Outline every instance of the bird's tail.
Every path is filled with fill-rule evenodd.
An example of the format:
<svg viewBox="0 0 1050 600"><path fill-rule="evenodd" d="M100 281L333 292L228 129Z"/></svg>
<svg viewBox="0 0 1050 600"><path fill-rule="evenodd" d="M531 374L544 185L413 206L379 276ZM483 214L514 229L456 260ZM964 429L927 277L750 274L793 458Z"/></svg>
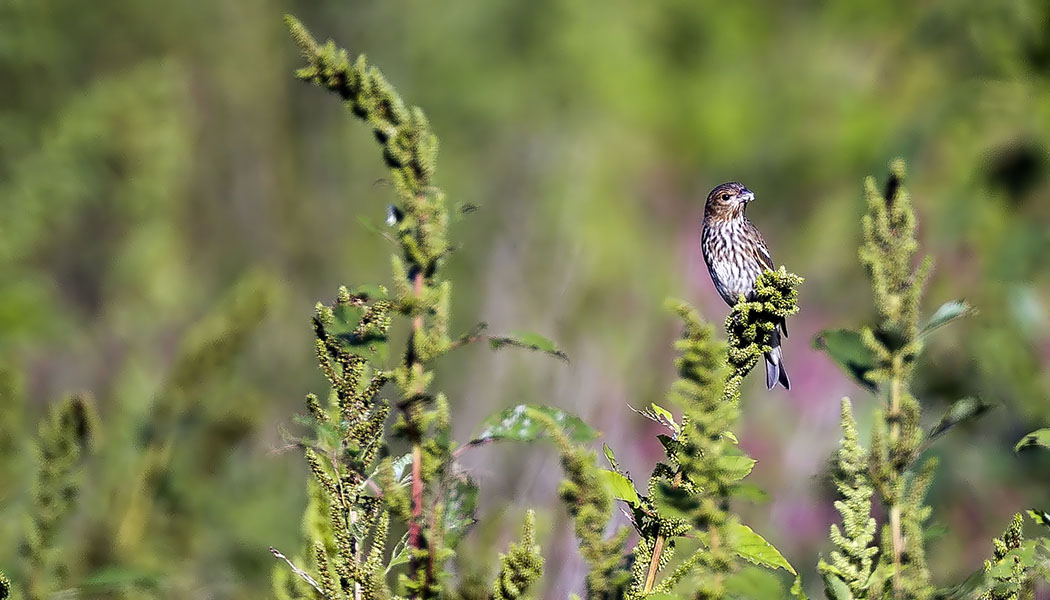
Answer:
<svg viewBox="0 0 1050 600"><path fill-rule="evenodd" d="M770 341L771 351L765 354L766 377L767 387L770 390L774 388L778 382L786 389L790 389L790 381L783 360L780 331L779 329L775 329L772 334Z"/></svg>

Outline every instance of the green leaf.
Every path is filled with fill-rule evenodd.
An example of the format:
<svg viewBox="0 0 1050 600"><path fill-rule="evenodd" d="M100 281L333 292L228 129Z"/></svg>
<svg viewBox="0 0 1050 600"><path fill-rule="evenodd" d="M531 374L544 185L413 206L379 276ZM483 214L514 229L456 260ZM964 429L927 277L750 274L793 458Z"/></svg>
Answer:
<svg viewBox="0 0 1050 600"><path fill-rule="evenodd" d="M698 496L681 487L675 487L666 482L661 482L655 487L653 500L659 515L663 518L677 518L688 519L700 506Z"/></svg>
<svg viewBox="0 0 1050 600"><path fill-rule="evenodd" d="M745 455L723 455L717 459L718 467L725 475L729 481L738 481L750 474L757 461Z"/></svg>
<svg viewBox="0 0 1050 600"><path fill-rule="evenodd" d="M618 499L628 502L631 506L636 506L640 504L640 500L633 484L627 477L615 471L604 469L600 469L599 474L601 479L606 488Z"/></svg>
<svg viewBox="0 0 1050 600"><path fill-rule="evenodd" d="M522 404L504 410L485 419L480 426L480 433L469 443L474 445L497 441L522 441L527 442L550 437L547 431L548 419L558 425L564 435L573 442L585 443L598 438L598 433L577 416L554 407Z"/></svg>
<svg viewBox="0 0 1050 600"><path fill-rule="evenodd" d="M754 484L746 483L734 483L729 490L729 496L758 504L768 502L770 498L769 494Z"/></svg>
<svg viewBox="0 0 1050 600"><path fill-rule="evenodd" d="M618 464L612 449L608 445L607 443L603 443L603 451L608 461L615 471L619 471Z"/></svg>
<svg viewBox="0 0 1050 600"><path fill-rule="evenodd" d="M977 398L968 397L955 401L937 424L931 429L928 436L930 440L936 439L958 424L979 418L995 406Z"/></svg>
<svg viewBox="0 0 1050 600"><path fill-rule="evenodd" d="M1032 432L1028 434L1017 443L1014 448L1015 452L1034 446L1040 446L1044 448L1050 449L1050 428L1044 428Z"/></svg>
<svg viewBox="0 0 1050 600"><path fill-rule="evenodd" d="M1037 523L1046 527L1050 528L1050 513L1037 509L1030 509L1026 511L1030 518Z"/></svg>
<svg viewBox="0 0 1050 600"><path fill-rule="evenodd" d="M945 303L940 306L921 329L920 334L924 336L937 329L957 319L977 313L976 309L963 300L954 300Z"/></svg>
<svg viewBox="0 0 1050 600"><path fill-rule="evenodd" d="M646 600L683 600L681 596L676 595L668 593L657 593L646 596L645 597Z"/></svg>
<svg viewBox="0 0 1050 600"><path fill-rule="evenodd" d="M872 391L877 390L876 385L866 378L866 374L875 368L878 364L875 356L869 348L863 343L859 332L847 329L824 330L815 338L813 343L814 347L824 351L860 385Z"/></svg>
<svg viewBox="0 0 1050 600"><path fill-rule="evenodd" d="M754 564L774 569L783 568L792 574L797 575L795 570L782 555L778 550L747 526L735 521L731 521L726 524L727 533L729 538L729 545L738 556Z"/></svg>
<svg viewBox="0 0 1050 600"><path fill-rule="evenodd" d="M682 443L668 435L662 434L658 434L657 437L658 440L664 448L668 457L671 458L675 457L682 448Z"/></svg>
<svg viewBox="0 0 1050 600"><path fill-rule="evenodd" d="M733 432L726 430L722 435L731 442L735 445L739 444L738 438L736 436Z"/></svg>
<svg viewBox="0 0 1050 600"><path fill-rule="evenodd" d="M825 590L828 600L853 600L854 596L848 586L836 575L825 571L824 576Z"/></svg>
<svg viewBox="0 0 1050 600"><path fill-rule="evenodd" d="M986 578L991 579L1009 579L1012 575L1016 564L1026 569L1034 567L1037 563L1037 558L1038 544L1037 540L1024 540L1019 548L1012 549L1008 551L1002 560L995 563L986 571Z"/></svg>
<svg viewBox="0 0 1050 600"><path fill-rule="evenodd" d="M655 403L651 403L651 409L665 424L669 425L676 435L680 431L679 426L675 421L672 413L666 409Z"/></svg>
<svg viewBox="0 0 1050 600"><path fill-rule="evenodd" d="M464 474L454 481L448 488L445 494L444 501L443 523L445 531L445 539L448 546L453 549L463 537L477 521L475 516L479 489L474 480Z"/></svg>
<svg viewBox="0 0 1050 600"><path fill-rule="evenodd" d="M784 589L780 578L775 572L755 567L746 567L726 577L725 583L726 591L729 598L744 600L752 600L758 598L766 598L771 599L784 597Z"/></svg>
<svg viewBox="0 0 1050 600"><path fill-rule="evenodd" d="M554 342L547 338L532 332L517 332L502 336L493 336L489 338L490 346L494 349L499 349L508 346L513 346L543 352L552 356L568 361L568 356L558 348Z"/></svg>
<svg viewBox="0 0 1050 600"><path fill-rule="evenodd" d="M389 574L390 570L402 564L407 564L410 560L410 556L408 550L408 532L406 532L394 547L391 553L391 557L385 571Z"/></svg>

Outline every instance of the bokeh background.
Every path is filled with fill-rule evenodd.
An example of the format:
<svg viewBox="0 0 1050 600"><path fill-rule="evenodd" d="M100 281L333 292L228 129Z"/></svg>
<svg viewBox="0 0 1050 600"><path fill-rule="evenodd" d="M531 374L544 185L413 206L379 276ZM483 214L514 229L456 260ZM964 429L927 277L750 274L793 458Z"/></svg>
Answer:
<svg viewBox="0 0 1050 600"><path fill-rule="evenodd" d="M940 332L922 359L916 390L932 423L952 400L974 394L1000 406L983 420L953 432L931 449L943 462L932 491L931 564L938 583L958 581L977 568L1014 511L1050 505L1050 462L1036 453L1013 455L1012 444L1031 429L1050 424L1050 196L1050 5L1040 0L949 0L925 2L756 2L517 0L287 2L1 0L0 10L0 360L20 375L22 393L0 418L27 443L47 405L76 390L93 395L102 430L82 483L83 503L62 541L80 594L105 596L130 579L161 596L239 598L267 594L273 561L266 548L297 549L306 474L300 453L283 448L305 393L326 391L314 360L309 320L315 301L332 299L339 284L388 281L390 244L382 236L385 206L394 195L370 135L333 97L292 78L299 60L280 18L291 11L318 35L369 55L410 102L425 108L441 141L437 180L453 202L480 207L455 224L450 268L459 331L485 320L493 331L534 330L559 341L571 362L477 346L444 359L438 367L440 385L454 401L456 439L465 440L486 414L525 401L571 408L601 429L623 465L641 479L661 453L652 424L627 409L661 399L671 379L676 320L661 307L665 296L685 297L717 324L727 312L711 286L698 249L698 230L706 191L724 180L741 180L758 194L748 213L765 235L776 261L807 278L785 350L794 388L767 393L756 375L745 390L740 442L759 462L752 476L771 500L738 510L805 574L811 574L835 516L825 466L837 442L839 397L852 396L866 436L876 401L811 345L819 330L871 321L870 295L857 255L864 175L883 177L891 157L906 158L923 249L937 260L924 305L928 315L943 301L965 297L981 314ZM561 473L549 447L474 449L464 459L482 487L481 523L467 543L461 574L478 578L497 563L484 545L510 539L526 506L540 507L548 565L540 597L560 598L580 589L583 570L555 490ZM0 484L0 569L13 573L32 462L11 461ZM231 359L187 375L178 360L231 304L242 307ZM140 481L145 451L163 429L160 481Z"/></svg>

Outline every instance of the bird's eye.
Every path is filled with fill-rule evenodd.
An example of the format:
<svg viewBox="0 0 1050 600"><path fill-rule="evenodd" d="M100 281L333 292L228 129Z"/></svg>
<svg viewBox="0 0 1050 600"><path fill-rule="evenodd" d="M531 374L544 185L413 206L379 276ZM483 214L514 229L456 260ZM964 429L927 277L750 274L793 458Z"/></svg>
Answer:
<svg viewBox="0 0 1050 600"><path fill-rule="evenodd" d="M729 195L724 193L723 195L722 193L721 199L724 201L728 201L730 197Z"/></svg>

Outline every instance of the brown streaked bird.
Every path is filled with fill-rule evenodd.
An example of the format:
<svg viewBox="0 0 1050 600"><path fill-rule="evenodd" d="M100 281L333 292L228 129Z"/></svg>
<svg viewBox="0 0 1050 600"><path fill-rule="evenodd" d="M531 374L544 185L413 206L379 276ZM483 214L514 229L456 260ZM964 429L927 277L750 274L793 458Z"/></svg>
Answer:
<svg viewBox="0 0 1050 600"><path fill-rule="evenodd" d="M759 231L745 216L746 206L755 199L755 194L739 182L728 182L715 187L707 197L703 222L701 240L702 253L715 287L725 302L731 307L735 306L742 294L747 300L754 300L754 285L759 276L767 269L774 270L774 265L765 241ZM786 323L782 318L778 329L774 329L769 344L772 350L765 354L766 378L767 388L772 389L778 382L790 390L790 382L784 365L781 344L781 332L787 337Z"/></svg>

